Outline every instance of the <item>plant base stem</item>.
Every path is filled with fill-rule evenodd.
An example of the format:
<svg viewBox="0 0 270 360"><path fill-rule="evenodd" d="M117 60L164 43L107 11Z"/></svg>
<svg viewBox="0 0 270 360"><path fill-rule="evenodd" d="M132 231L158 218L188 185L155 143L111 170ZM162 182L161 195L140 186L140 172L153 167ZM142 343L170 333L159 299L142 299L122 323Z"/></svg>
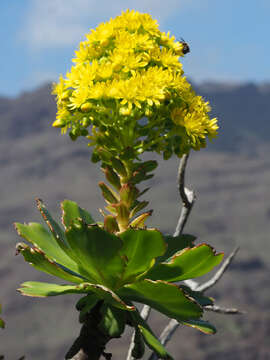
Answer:
<svg viewBox="0 0 270 360"><path fill-rule="evenodd" d="M79 336L75 341L69 350L64 359L79 360L99 360L103 356L106 360L110 360L112 355L104 352L106 345L111 338L100 330L98 326L100 322L101 318L99 310L102 302L97 304L87 316L85 321L81 329Z"/></svg>

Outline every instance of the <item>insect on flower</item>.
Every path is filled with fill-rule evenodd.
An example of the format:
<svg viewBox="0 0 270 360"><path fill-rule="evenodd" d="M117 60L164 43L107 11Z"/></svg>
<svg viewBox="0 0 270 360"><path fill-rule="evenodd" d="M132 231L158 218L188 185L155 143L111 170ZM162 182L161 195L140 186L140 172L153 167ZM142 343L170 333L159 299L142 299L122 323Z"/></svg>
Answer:
<svg viewBox="0 0 270 360"><path fill-rule="evenodd" d="M183 38L180 38L181 41L180 42L183 46L183 54L186 54L190 52L190 48L188 44L187 44Z"/></svg>

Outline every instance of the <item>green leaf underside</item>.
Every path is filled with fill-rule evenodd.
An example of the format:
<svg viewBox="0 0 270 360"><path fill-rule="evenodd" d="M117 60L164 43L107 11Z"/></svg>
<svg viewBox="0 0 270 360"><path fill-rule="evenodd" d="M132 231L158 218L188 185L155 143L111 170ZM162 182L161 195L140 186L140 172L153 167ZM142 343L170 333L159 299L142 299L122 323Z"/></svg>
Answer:
<svg viewBox="0 0 270 360"><path fill-rule="evenodd" d="M67 240L74 256L84 270L89 274L90 278L94 278L96 283L104 285L112 289L114 289L124 269L124 260L119 256L118 252L122 245L122 241L116 236L101 229L96 225L86 225L82 220L76 220L66 232Z"/></svg>
<svg viewBox="0 0 270 360"><path fill-rule="evenodd" d="M122 277L122 282L125 283L129 279L134 279L141 274L149 270L153 266L155 258L161 255L165 252L166 248L163 238L160 232L155 230L138 230L130 229L119 235L123 242L123 246L120 251L120 254L125 256L127 258L127 262L124 273Z"/></svg>
<svg viewBox="0 0 270 360"><path fill-rule="evenodd" d="M192 235L186 234L184 234L177 237L170 236L168 235L164 236L164 239L167 245L167 248L165 254L158 258L158 262L163 262L167 260L176 253L184 249L185 248L194 246L194 242L196 239L196 237Z"/></svg>
<svg viewBox="0 0 270 360"><path fill-rule="evenodd" d="M148 346L151 349L162 359L172 360L173 359L166 349L160 342L156 336L154 334L151 329L148 325L142 318L138 312L139 311L135 311L131 313L130 314L134 323L134 325L140 332L145 342Z"/></svg>
<svg viewBox="0 0 270 360"><path fill-rule="evenodd" d="M68 200L64 200L61 204L62 210L63 212L62 217L62 221L66 229L71 225L74 220L80 218L87 224L91 224L95 223L95 222L91 215L84 209L78 206L76 202Z"/></svg>
<svg viewBox="0 0 270 360"><path fill-rule="evenodd" d="M125 328L126 320L126 312L122 310L106 305L108 304L103 304L101 308L102 319L99 325L100 330L104 333L111 337L120 337L123 332Z"/></svg>
<svg viewBox="0 0 270 360"><path fill-rule="evenodd" d="M176 285L167 283L163 281L154 281L147 279L125 286L118 291L118 293L123 299L127 299L131 301L136 301L148 305L171 318L174 318L179 321L183 320L200 318L202 315L202 308L193 300L188 297L180 287L179 289Z"/></svg>
<svg viewBox="0 0 270 360"><path fill-rule="evenodd" d="M54 261L49 260L43 252L36 248L31 248L25 244L21 244L17 248L20 253L24 256L25 261L31 265L38 270L46 273L60 278L73 283L83 283L83 278L75 276L65 271L62 267L58 266Z"/></svg>
<svg viewBox="0 0 270 360"><path fill-rule="evenodd" d="M186 293L187 293L187 295L191 297L198 303L202 306L213 305L213 299L204 295L202 292L196 291L191 290L189 287L181 284L179 287Z"/></svg>
<svg viewBox="0 0 270 360"><path fill-rule="evenodd" d="M49 283L41 282L29 281L21 284L21 288L17 290L21 292L21 294L26 296L41 297L56 296L71 293L86 293L95 294L98 298L103 300L111 305L124 310L133 311L135 308L126 304L112 291L104 286L96 284L84 283L77 285L61 285Z"/></svg>
<svg viewBox="0 0 270 360"><path fill-rule="evenodd" d="M192 327L206 334L207 334L211 335L216 333L216 328L211 324L206 321L202 320L190 320L188 321L182 321L181 323L188 326Z"/></svg>
<svg viewBox="0 0 270 360"><path fill-rule="evenodd" d="M148 272L147 277L154 280L160 279L165 281L172 282L195 278L205 275L209 272L217 265L221 262L224 254L223 253L215 254L213 248L206 244L201 244L191 248L187 248L183 250L179 253L172 257L168 262L164 263L160 263L155 267Z"/></svg>
<svg viewBox="0 0 270 360"><path fill-rule="evenodd" d="M42 224L36 223L30 223L26 225L18 223L15 223L15 226L19 235L39 249L44 252L49 259L54 261L68 269L78 276L79 271L80 271L77 263L73 261L59 245L54 236L45 229Z"/></svg>

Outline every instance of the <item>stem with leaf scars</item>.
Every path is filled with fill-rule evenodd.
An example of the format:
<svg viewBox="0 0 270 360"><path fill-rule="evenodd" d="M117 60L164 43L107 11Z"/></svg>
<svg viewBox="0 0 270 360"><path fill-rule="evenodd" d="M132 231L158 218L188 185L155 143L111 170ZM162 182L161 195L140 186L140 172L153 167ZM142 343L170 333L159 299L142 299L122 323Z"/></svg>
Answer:
<svg viewBox="0 0 270 360"><path fill-rule="evenodd" d="M65 359L76 360L99 360L102 355L106 360L111 360L112 355L104 352L106 345L111 338L110 336L104 334L98 327L101 318L99 311L103 301L101 301L88 313L85 320L80 332L79 337L75 341L71 347L66 355Z"/></svg>

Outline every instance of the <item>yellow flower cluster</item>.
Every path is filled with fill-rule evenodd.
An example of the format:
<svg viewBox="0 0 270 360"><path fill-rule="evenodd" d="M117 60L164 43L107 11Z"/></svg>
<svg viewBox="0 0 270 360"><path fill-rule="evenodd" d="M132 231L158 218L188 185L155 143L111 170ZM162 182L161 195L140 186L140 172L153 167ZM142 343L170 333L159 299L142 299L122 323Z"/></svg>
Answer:
<svg viewBox="0 0 270 360"><path fill-rule="evenodd" d="M206 137L215 137L218 128L216 119L209 120L209 106L202 98L196 95L183 75L182 65L179 61L179 57L183 56L183 49L184 45L168 33L162 33L158 28L157 21L152 19L150 15L128 10L107 23L103 23L86 35L86 40L80 43L71 71L67 73L65 78L60 77L59 83L54 86L53 92L57 97L57 105L58 109L57 118L52 126L61 127L64 131L71 127L71 135L75 138L80 135L88 136L88 129L91 133L92 144L109 148L113 147L119 151L127 142L122 140L122 147L120 142L113 141L102 144L102 139L109 138L112 126L119 134L119 138L128 139L128 143L136 148L141 152L147 149L159 152L175 153L180 156L191 148L198 149L205 144ZM143 126L140 119L146 119Z"/></svg>

